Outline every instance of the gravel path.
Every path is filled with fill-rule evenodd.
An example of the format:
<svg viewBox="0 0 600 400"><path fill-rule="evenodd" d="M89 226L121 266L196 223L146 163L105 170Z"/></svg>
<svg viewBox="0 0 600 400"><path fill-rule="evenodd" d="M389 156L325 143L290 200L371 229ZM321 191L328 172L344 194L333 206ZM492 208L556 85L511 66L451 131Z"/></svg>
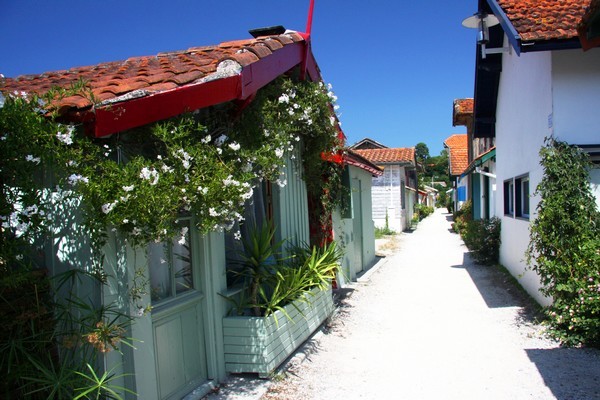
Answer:
<svg viewBox="0 0 600 400"><path fill-rule="evenodd" d="M297 356L290 361L279 375L268 384L262 400L285 399L543 399L579 400L600 399L600 352L590 349L563 349L555 342L544 337L541 327L532 322L533 309L529 299L518 290L507 276L495 268L480 266L471 261L458 235L451 233L449 216L440 209L420 223L417 230L400 236L399 251L385 260L366 282L338 292L343 297L336 314L322 332L306 343ZM250 398L239 392L242 397L226 396L218 398Z"/></svg>

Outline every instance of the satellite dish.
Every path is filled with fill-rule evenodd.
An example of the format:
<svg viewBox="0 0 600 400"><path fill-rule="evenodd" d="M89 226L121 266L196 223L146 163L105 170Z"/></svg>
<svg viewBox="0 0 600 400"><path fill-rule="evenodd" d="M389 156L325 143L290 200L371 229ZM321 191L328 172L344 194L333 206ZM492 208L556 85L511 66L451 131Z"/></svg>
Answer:
<svg viewBox="0 0 600 400"><path fill-rule="evenodd" d="M484 22L487 27L491 27L500 23L498 19L494 14L481 13L477 12L472 16L467 18L462 21L462 25L467 28L472 28L476 29L480 27L481 22Z"/></svg>

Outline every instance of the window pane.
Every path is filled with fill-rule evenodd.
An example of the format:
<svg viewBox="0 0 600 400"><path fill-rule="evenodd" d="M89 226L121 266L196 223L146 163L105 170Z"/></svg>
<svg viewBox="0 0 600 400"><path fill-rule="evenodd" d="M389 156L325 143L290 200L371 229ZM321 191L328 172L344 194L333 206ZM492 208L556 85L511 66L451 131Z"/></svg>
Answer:
<svg viewBox="0 0 600 400"><path fill-rule="evenodd" d="M528 179L522 181L522 188L521 192L522 196L522 211L523 215L528 216L529 216L529 196L530 198L529 191L529 180Z"/></svg>
<svg viewBox="0 0 600 400"><path fill-rule="evenodd" d="M189 221L185 221L181 225L180 235L173 240L172 249L172 260L176 295L185 292L194 288L193 281L192 258L190 244L190 240Z"/></svg>
<svg viewBox="0 0 600 400"><path fill-rule="evenodd" d="M166 247L164 243L153 243L148 246L149 271L151 290L151 301L158 301L171 296L171 274L170 267L166 253Z"/></svg>

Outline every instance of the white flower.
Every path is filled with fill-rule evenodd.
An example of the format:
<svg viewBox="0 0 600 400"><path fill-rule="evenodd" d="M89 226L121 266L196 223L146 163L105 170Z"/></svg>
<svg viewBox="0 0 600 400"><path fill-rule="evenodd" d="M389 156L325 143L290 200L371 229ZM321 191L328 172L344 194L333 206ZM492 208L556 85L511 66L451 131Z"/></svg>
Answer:
<svg viewBox="0 0 600 400"><path fill-rule="evenodd" d="M250 187L247 191L246 193L242 194L242 198L245 200L252 198L253 194L253 189Z"/></svg>
<svg viewBox="0 0 600 400"><path fill-rule="evenodd" d="M161 167L161 170L166 173L171 173L175 170L173 168L163 164Z"/></svg>
<svg viewBox="0 0 600 400"><path fill-rule="evenodd" d="M237 151L239 150L241 146L236 142L232 142L234 143L229 144L229 146L232 150Z"/></svg>
<svg viewBox="0 0 600 400"><path fill-rule="evenodd" d="M210 134L206 136L202 139L201 138L201 142L205 144L209 143L212 139Z"/></svg>
<svg viewBox="0 0 600 400"><path fill-rule="evenodd" d="M42 160L38 157L34 157L31 155L27 155L25 159L26 159L26 161L32 162L36 164L39 164L41 161Z"/></svg>
<svg viewBox="0 0 600 400"><path fill-rule="evenodd" d="M265 137L269 137L270 135L270 134L269 130L265 129L264 132Z"/></svg>
<svg viewBox="0 0 600 400"><path fill-rule="evenodd" d="M340 107L340 106L336 104L337 105L334 105L333 109L337 111Z"/></svg>
<svg viewBox="0 0 600 400"><path fill-rule="evenodd" d="M201 192L204 195L206 195L208 191L208 188L200 186L198 186L197 190L199 191L197 192Z"/></svg>
<svg viewBox="0 0 600 400"><path fill-rule="evenodd" d="M289 103L290 96L287 95L287 94L283 94L278 98L279 103Z"/></svg>
<svg viewBox="0 0 600 400"><path fill-rule="evenodd" d="M73 186L79 182L89 183L89 179L79 174L71 174L67 179L69 183L69 184Z"/></svg>
<svg viewBox="0 0 600 400"><path fill-rule="evenodd" d="M19 254L15 256L16 260L21 261L23 260L23 255L21 254Z"/></svg>
<svg viewBox="0 0 600 400"><path fill-rule="evenodd" d="M151 185L156 185L159 179L159 172L154 169L155 168L151 169L144 167L141 171L139 177L145 180L149 180Z"/></svg>
<svg viewBox="0 0 600 400"><path fill-rule="evenodd" d="M179 240L178 239L178 244L182 245L182 246L186 244L187 242L187 235L189 228L187 227L182 227L180 234L181 236Z"/></svg>
<svg viewBox="0 0 600 400"><path fill-rule="evenodd" d="M282 158L284 153L284 150L280 148L276 148L278 149L275 149L275 153L278 158Z"/></svg>
<svg viewBox="0 0 600 400"><path fill-rule="evenodd" d="M59 131L56 135L57 139L65 144L70 145L73 143L72 136L72 131L68 129L67 133L63 133Z"/></svg>
<svg viewBox="0 0 600 400"><path fill-rule="evenodd" d="M284 180L277 179L276 184L277 182L278 186L282 188L286 186L287 185L287 181L286 179L282 179Z"/></svg>
<svg viewBox="0 0 600 400"><path fill-rule="evenodd" d="M234 179L233 179L232 175L229 175L223 182L225 186L239 186L240 184L240 182Z"/></svg>
<svg viewBox="0 0 600 400"><path fill-rule="evenodd" d="M109 213L113 210L117 203L117 201L113 202L115 203L107 203L101 206L102 211L104 214L108 214Z"/></svg>
<svg viewBox="0 0 600 400"><path fill-rule="evenodd" d="M332 85L333 84L329 83L327 85L328 90L331 91L332 89Z"/></svg>
<svg viewBox="0 0 600 400"><path fill-rule="evenodd" d="M300 108L299 104L295 103L293 105L294 110L295 109L296 109Z"/></svg>
<svg viewBox="0 0 600 400"><path fill-rule="evenodd" d="M0 93L0 109L3 108L3 107L5 103L5 98L1 92ZM0 76L1 74L0 78L4 78L4 77L1 73Z"/></svg>
<svg viewBox="0 0 600 400"><path fill-rule="evenodd" d="M127 219L123 219L122 223L123 222L125 224L129 223L129 220Z"/></svg>
<svg viewBox="0 0 600 400"><path fill-rule="evenodd" d="M288 113L290 116L294 115L294 111L291 107L288 111Z"/></svg>
<svg viewBox="0 0 600 400"><path fill-rule="evenodd" d="M330 118L331 127L332 126L336 125L335 124L335 119L332 115Z"/></svg>
<svg viewBox="0 0 600 400"><path fill-rule="evenodd" d="M211 207L209 210L209 215L213 217L216 217L220 215L220 213L215 210L215 209Z"/></svg>
<svg viewBox="0 0 600 400"><path fill-rule="evenodd" d="M130 185L132 186L123 186L122 189L126 192L130 192L134 190L134 185Z"/></svg>
<svg viewBox="0 0 600 400"><path fill-rule="evenodd" d="M217 148L216 150L219 155L223 154L222 153L222 149L221 148Z"/></svg>
<svg viewBox="0 0 600 400"><path fill-rule="evenodd" d="M235 240L241 240L241 234L239 230L236 232L235 232L233 236Z"/></svg>

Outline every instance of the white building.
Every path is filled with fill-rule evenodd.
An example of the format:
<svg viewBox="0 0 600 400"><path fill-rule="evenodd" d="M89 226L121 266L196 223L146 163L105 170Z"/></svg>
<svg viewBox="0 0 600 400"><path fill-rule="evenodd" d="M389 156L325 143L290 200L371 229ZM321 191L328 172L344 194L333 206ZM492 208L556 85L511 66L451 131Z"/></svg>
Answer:
<svg viewBox="0 0 600 400"><path fill-rule="evenodd" d="M590 0L565 3L547 0L533 2L522 0L503 1L491 0L479 0L479 13L495 16L500 23L489 28L489 41L484 44L485 40L479 42L476 63L474 127L474 138L495 138L497 195L495 214L502 218L500 261L532 296L544 306L552 301L539 293L540 282L536 273L526 267L524 254L529 242L529 222L536 218L536 208L540 199L532 194L543 176L538 153L544 142L544 138L552 136L559 140L589 148L600 143L600 59L600 48L594 48L583 52L577 30ZM595 169L590 176L599 198L600 169ZM488 17L487 22L493 25L494 17ZM598 31L596 27L587 32Z"/></svg>

